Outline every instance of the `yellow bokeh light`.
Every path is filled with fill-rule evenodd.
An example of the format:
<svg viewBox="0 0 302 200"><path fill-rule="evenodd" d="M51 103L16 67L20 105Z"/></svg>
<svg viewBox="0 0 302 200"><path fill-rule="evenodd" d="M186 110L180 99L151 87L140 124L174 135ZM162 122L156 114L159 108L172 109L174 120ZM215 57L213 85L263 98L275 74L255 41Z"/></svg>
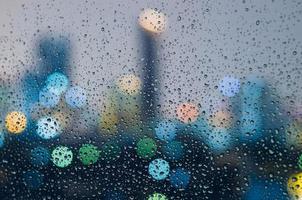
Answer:
<svg viewBox="0 0 302 200"><path fill-rule="evenodd" d="M125 75L118 79L117 84L118 88L123 92L130 95L134 95L138 93L141 87L141 83L140 78L132 74L128 74L130 75Z"/></svg>
<svg viewBox="0 0 302 200"><path fill-rule="evenodd" d="M139 25L145 30L152 33L159 33L163 32L166 28L167 24L167 19L165 15L161 12L157 10L153 9L144 9L146 10L142 11L139 17Z"/></svg>
<svg viewBox="0 0 302 200"><path fill-rule="evenodd" d="M5 119L5 123L7 130L11 133L19 134L20 133L24 131L26 127L27 121L26 116L21 112L13 111L7 115Z"/></svg>
<svg viewBox="0 0 302 200"><path fill-rule="evenodd" d="M117 125L119 120L118 113L118 103L116 98L116 94L113 90L112 93L109 97L103 111L102 112L99 126L102 132L103 133L107 135L115 135L117 132Z"/></svg>
<svg viewBox="0 0 302 200"><path fill-rule="evenodd" d="M289 194L293 196L294 197L296 198L294 199L301 199L302 197L302 172L296 174L294 174L289 177L287 187L288 185L288 190Z"/></svg>
<svg viewBox="0 0 302 200"><path fill-rule="evenodd" d="M103 130L106 133L110 135L115 134L117 130L118 116L116 113L108 111L109 112L103 113L100 123L100 127L102 131Z"/></svg>
<svg viewBox="0 0 302 200"><path fill-rule="evenodd" d="M230 112L228 111L220 110L211 115L208 120L211 125L215 127L222 128L230 128L232 124L232 117Z"/></svg>

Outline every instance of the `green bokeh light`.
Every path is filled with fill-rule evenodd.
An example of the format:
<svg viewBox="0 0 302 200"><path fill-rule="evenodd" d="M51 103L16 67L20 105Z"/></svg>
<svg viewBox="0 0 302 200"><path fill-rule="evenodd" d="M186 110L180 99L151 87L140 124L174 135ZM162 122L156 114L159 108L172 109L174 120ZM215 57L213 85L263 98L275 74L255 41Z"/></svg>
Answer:
<svg viewBox="0 0 302 200"><path fill-rule="evenodd" d="M159 193L155 193L151 195L148 197L148 200L168 200L168 198L163 194Z"/></svg>
<svg viewBox="0 0 302 200"><path fill-rule="evenodd" d="M139 140L137 144L137 148L136 150L139 157L147 159L147 158L151 158L156 154L157 148L156 142L153 139L149 138L144 138L140 140Z"/></svg>
<svg viewBox="0 0 302 200"><path fill-rule="evenodd" d="M88 165L93 164L97 162L100 155L100 152L97 147L91 144L83 144L79 150L79 158L84 165Z"/></svg>
<svg viewBox="0 0 302 200"><path fill-rule="evenodd" d="M298 162L298 166L302 171L302 153L299 157Z"/></svg>
<svg viewBox="0 0 302 200"><path fill-rule="evenodd" d="M53 150L51 155L52 157L52 162L57 166L61 168L68 167L66 166L70 165L73 159L73 154L71 150L67 147L63 146L58 146Z"/></svg>

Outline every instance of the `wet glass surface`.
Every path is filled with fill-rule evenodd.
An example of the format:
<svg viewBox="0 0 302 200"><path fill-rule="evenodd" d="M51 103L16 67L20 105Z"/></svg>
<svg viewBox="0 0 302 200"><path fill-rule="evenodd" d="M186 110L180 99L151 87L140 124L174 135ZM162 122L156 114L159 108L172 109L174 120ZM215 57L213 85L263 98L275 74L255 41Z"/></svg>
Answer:
<svg viewBox="0 0 302 200"><path fill-rule="evenodd" d="M165 200L241 199L246 200L302 200L302 60L302 2L298 0L283 1L271 0L192 1L188 0L162 1L103 1L59 0L47 1L21 0L0 0L0 200L40 199Z"/></svg>

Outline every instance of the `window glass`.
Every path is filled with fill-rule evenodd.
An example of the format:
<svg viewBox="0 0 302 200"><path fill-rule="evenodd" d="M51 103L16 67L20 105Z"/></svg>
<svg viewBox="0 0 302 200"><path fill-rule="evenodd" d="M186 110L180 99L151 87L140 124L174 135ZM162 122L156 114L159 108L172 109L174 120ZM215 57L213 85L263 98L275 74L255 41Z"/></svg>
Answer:
<svg viewBox="0 0 302 200"><path fill-rule="evenodd" d="M40 199L161 200L241 199L246 200L302 200L302 194L302 27L302 2L298 0L272 0L268 1L234 0L225 1L211 0L138 1L122 0L51 0L0 0L0 200Z"/></svg>

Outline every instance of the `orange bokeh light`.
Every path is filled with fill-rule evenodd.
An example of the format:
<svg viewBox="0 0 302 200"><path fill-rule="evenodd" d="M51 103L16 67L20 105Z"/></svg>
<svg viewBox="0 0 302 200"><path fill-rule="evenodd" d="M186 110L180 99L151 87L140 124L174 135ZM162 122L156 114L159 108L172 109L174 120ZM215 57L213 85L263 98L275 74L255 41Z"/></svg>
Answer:
<svg viewBox="0 0 302 200"><path fill-rule="evenodd" d="M199 112L198 108L195 104L191 103L183 103L179 105L178 106L176 110L176 115L178 119L184 123L188 123L196 121L197 118L199 114Z"/></svg>

